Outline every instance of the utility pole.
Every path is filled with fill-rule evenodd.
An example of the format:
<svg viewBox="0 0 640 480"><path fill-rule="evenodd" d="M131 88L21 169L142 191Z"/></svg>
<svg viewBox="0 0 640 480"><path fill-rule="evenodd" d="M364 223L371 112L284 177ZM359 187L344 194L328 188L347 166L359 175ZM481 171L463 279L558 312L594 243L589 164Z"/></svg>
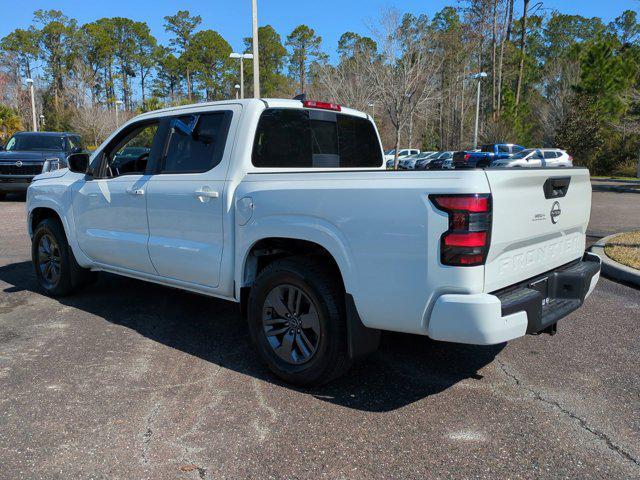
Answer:
<svg viewBox="0 0 640 480"><path fill-rule="evenodd" d="M28 78L25 80L29 88L30 94L31 103L32 123L32 130L37 133L38 129L35 102L34 86L34 82L32 78Z"/></svg>
<svg viewBox="0 0 640 480"><path fill-rule="evenodd" d="M481 83L482 79L487 77L487 73L481 72L477 74L471 75L471 78L477 80L477 96L476 111L475 124L474 135L473 150L477 149L478 141L479 118L480 112L481 88Z"/></svg>
<svg viewBox="0 0 640 480"><path fill-rule="evenodd" d="M260 88L259 69L258 28L257 3L257 0L252 0L252 16L253 44L253 72L254 94L254 98L260 98Z"/></svg>

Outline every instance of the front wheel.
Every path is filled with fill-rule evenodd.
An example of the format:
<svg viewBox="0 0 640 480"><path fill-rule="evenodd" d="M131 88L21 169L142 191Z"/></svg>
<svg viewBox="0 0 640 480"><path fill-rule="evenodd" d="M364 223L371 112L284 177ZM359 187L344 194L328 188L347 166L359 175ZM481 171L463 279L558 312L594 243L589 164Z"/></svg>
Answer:
<svg viewBox="0 0 640 480"><path fill-rule="evenodd" d="M344 293L337 275L316 259L304 257L295 257L275 261L260 273L251 291L248 304L248 318L250 334L260 356L277 376L290 383L304 386L321 385L343 374L349 366L344 300Z"/></svg>
<svg viewBox="0 0 640 480"><path fill-rule="evenodd" d="M76 261L67 241L62 225L56 219L48 218L39 223L35 229L32 242L32 260L39 285L48 295L56 297L69 295L85 284L92 282L95 278L96 274L80 267Z"/></svg>

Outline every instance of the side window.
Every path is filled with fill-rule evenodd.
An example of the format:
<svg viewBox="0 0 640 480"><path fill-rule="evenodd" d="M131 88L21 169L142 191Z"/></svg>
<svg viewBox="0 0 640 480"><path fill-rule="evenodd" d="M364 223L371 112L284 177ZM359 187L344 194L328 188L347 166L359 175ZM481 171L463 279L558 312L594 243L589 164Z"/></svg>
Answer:
<svg viewBox="0 0 640 480"><path fill-rule="evenodd" d="M524 148L520 146L512 146L511 149L512 153L518 153L524 150Z"/></svg>
<svg viewBox="0 0 640 480"><path fill-rule="evenodd" d="M209 171L219 164L222 159L232 113L227 111L196 115L195 119L182 117L178 118L187 124L194 120L195 124L191 135L175 127L170 131L165 153L163 164L161 168L161 173L201 173Z"/></svg>
<svg viewBox="0 0 640 480"><path fill-rule="evenodd" d="M381 166L383 160L379 142L373 126L368 120L348 115L313 110L285 109L268 109L263 112L257 128L252 157L253 166L264 168L360 168ZM406 155L408 150L402 150L399 155Z"/></svg>
<svg viewBox="0 0 640 480"><path fill-rule="evenodd" d="M510 150L509 146L505 145L498 145L498 152L501 153L511 153Z"/></svg>
<svg viewBox="0 0 640 480"><path fill-rule="evenodd" d="M559 157L559 156L558 152L552 151L545 151L544 154L544 158L547 159L554 159Z"/></svg>
<svg viewBox="0 0 640 480"><path fill-rule="evenodd" d="M378 138L373 124L369 121L358 117L346 115L338 115L337 120L339 135L340 166L347 168L373 168L380 167L383 163L383 159Z"/></svg>
<svg viewBox="0 0 640 480"><path fill-rule="evenodd" d="M105 150L106 158L106 176L113 178L123 175L144 174L148 161L155 136L158 129L158 122L145 122L145 123L133 126L121 135Z"/></svg>

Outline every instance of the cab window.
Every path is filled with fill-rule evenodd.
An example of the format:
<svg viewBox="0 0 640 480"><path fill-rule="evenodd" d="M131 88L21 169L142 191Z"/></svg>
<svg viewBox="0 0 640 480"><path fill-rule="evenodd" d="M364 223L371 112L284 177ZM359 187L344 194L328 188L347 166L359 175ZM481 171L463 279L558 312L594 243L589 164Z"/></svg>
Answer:
<svg viewBox="0 0 640 480"><path fill-rule="evenodd" d="M170 128L160 173L201 173L209 171L219 164L223 157L228 131L232 116L232 111L221 111L217 112L177 117L177 120L182 122L182 128L176 128L175 124Z"/></svg>
<svg viewBox="0 0 640 480"><path fill-rule="evenodd" d="M372 123L364 118L327 111L318 110L280 109L266 109L261 116L255 136L252 160L254 166L264 168L369 168L382 166L383 159L379 141ZM407 152L401 151L400 156Z"/></svg>

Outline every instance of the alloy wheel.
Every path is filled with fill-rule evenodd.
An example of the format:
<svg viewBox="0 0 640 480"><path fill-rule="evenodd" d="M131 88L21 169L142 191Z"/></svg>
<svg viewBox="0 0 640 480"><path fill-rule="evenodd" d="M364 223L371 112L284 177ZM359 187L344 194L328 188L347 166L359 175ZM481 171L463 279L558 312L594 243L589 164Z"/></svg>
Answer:
<svg viewBox="0 0 640 480"><path fill-rule="evenodd" d="M290 364L300 365L309 361L317 351L321 334L318 310L308 295L296 286L285 284L274 287L266 297L264 304L262 318L264 332L271 348L281 359Z"/></svg>

